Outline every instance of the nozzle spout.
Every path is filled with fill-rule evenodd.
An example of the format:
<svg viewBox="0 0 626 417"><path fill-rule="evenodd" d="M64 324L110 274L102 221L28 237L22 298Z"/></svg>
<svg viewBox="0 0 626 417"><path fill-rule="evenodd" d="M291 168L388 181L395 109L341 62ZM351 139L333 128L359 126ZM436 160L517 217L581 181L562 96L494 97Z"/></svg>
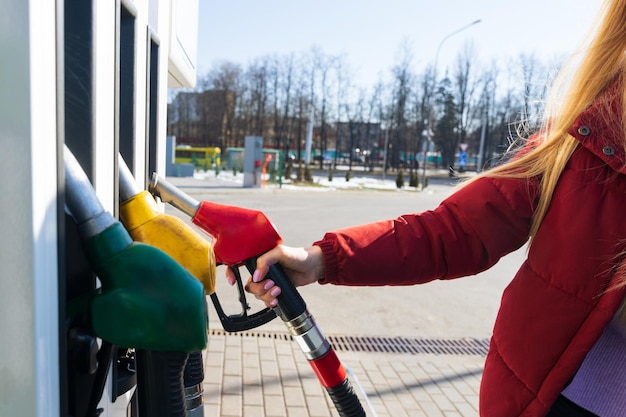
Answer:
<svg viewBox="0 0 626 417"><path fill-rule="evenodd" d="M195 215L200 205L198 201L189 196L164 179L160 177L157 173L153 173L149 186L149 191L155 196L159 197L163 203L168 203L193 218Z"/></svg>
<svg viewBox="0 0 626 417"><path fill-rule="evenodd" d="M87 176L73 154L65 144L64 147L65 183L65 202L67 209L72 216L79 227L82 238L88 238L96 235L115 223L115 220L110 213L106 212Z"/></svg>
<svg viewBox="0 0 626 417"><path fill-rule="evenodd" d="M120 201L123 202L128 200L143 191L137 184L131 172L121 154L118 153L119 177L119 187Z"/></svg>

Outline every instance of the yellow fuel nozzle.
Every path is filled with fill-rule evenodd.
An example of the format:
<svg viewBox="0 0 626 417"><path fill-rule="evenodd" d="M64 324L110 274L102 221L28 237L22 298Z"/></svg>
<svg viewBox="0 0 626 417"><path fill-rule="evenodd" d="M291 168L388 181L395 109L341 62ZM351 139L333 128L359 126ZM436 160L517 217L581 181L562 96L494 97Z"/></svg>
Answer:
<svg viewBox="0 0 626 417"><path fill-rule="evenodd" d="M120 187L120 194L123 201L120 205L120 219L131 236L133 240L145 243L158 248L165 252L181 265L191 274L202 283L207 294L215 293L216 275L216 263L213 251L212 244L181 219L174 216L162 213L152 195L146 190L138 191L131 173L120 154L119 159Z"/></svg>

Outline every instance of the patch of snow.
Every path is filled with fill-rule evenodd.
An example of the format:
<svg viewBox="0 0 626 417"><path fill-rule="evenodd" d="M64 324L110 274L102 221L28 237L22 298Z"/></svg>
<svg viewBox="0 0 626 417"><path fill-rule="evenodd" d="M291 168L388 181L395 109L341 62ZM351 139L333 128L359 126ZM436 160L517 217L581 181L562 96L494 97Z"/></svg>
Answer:
<svg viewBox="0 0 626 417"><path fill-rule="evenodd" d="M340 189L361 189L384 190L398 190L395 181L395 176L391 176L392 178L383 179L354 175L347 182L344 177L340 175L331 181L328 180L328 176L313 176L313 186L310 184L297 184L290 180L284 180L281 188L295 190L324 191L330 191ZM223 170L216 176L215 171L195 171L194 178L199 180L216 179L222 182L243 185L243 173L234 174L230 171ZM275 182L268 182L265 183L265 188L277 188L280 186ZM404 186L403 190L415 190L415 187ZM267 180L269 176L265 176Z"/></svg>

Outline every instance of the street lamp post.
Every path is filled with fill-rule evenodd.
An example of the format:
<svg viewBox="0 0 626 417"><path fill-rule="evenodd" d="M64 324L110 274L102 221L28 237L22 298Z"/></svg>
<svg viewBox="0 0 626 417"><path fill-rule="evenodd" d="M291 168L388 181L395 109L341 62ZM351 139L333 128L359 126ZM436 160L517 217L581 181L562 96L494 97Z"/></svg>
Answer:
<svg viewBox="0 0 626 417"><path fill-rule="evenodd" d="M449 38L475 25L481 22L481 19L478 19L450 33L443 38L440 42L437 49L435 58L434 71L434 76L436 79L437 73L436 75L437 69L438 57L442 46Z"/></svg>
<svg viewBox="0 0 626 417"><path fill-rule="evenodd" d="M489 80L486 85L483 92L484 108L481 121L482 123L480 140L479 145L477 161L476 166L476 171L481 172L483 167L484 159L484 151L486 136L486 132L488 120L489 101L488 89L493 80Z"/></svg>
<svg viewBox="0 0 626 417"><path fill-rule="evenodd" d="M449 38L481 22L481 18L474 21L450 33L443 38L440 42L437 48L436 52L434 65L433 72L433 76L434 86L436 86L437 80L437 67L439 54L442 46ZM428 130L429 134L428 137L428 141L431 142L433 134L434 122L433 118L435 114L429 104L429 123ZM426 173L427 151L430 146L430 142L425 148L424 153L423 167L422 184L422 189L426 188Z"/></svg>

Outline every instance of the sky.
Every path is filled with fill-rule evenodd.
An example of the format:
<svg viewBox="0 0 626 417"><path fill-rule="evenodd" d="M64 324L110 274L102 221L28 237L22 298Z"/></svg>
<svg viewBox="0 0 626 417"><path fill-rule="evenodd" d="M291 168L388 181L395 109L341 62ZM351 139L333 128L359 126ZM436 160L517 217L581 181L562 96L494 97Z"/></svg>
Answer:
<svg viewBox="0 0 626 417"><path fill-rule="evenodd" d="M472 45L479 61L486 65L495 59L504 62L522 54L533 54L544 62L565 57L572 53L592 27L602 1L596 0L341 0L200 0L198 44L198 77L204 76L217 62L229 61L245 66L254 59L270 55L286 56L292 53L297 56L317 46L327 55L344 55L357 85L371 86L381 77L389 79L390 70L399 60L402 44L409 45L413 55L412 66L418 72L437 61L437 70L444 71L468 44ZM469 25L478 19L480 23Z"/></svg>

